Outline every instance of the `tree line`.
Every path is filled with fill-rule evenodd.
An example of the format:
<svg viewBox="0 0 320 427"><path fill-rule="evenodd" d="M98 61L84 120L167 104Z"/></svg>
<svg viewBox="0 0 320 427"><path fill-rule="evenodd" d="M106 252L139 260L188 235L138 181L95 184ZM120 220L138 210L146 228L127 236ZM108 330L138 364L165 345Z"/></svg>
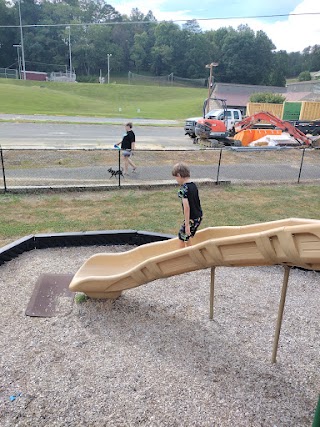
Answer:
<svg viewBox="0 0 320 427"><path fill-rule="evenodd" d="M254 32L248 25L241 25L236 29L229 27L224 27L217 30L202 31L196 20L191 20L180 26L172 22L158 22L151 11L144 15L138 8L132 9L130 16L121 14L111 5L101 0L21 0L21 13L23 29L26 69L37 71L64 71L69 63L69 30L72 52L72 64L78 76L98 76L101 69L106 75L108 54L112 54L111 64L113 73L125 73L129 71L159 76L173 73L178 76L192 79L208 77L208 71L204 66L212 61L220 63L214 70L215 81L234 83L285 86L286 78L295 77L306 71L310 72L320 70L320 45L306 47L302 52L275 51L276 47L264 31ZM18 2L13 3L6 0L0 0L0 60L0 67L17 68L17 49L12 45L20 43L20 36Z"/></svg>

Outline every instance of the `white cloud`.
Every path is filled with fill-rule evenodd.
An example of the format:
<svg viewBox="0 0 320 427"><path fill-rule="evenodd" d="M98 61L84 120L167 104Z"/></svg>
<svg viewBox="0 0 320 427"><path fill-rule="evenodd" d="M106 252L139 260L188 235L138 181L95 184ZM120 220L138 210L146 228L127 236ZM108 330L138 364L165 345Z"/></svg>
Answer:
<svg viewBox="0 0 320 427"><path fill-rule="evenodd" d="M300 4L293 9L290 13L294 14L305 13L319 13L319 15L309 15L289 16L285 19L272 22L266 20L250 19L218 20L198 21L203 30L216 29L226 26L231 26L236 28L241 24L246 24L255 31L261 30L265 32L275 45L277 50L286 50L287 52L300 51L309 46L320 44L320 9L319 0L303 0ZM154 15L158 21L167 20L179 21L184 20L188 20L192 16L197 17L197 8L193 11L187 10L178 10L174 12L162 12L166 0L153 0L151 4L146 3L145 0L131 1L120 1L114 2L114 8L123 14L130 14L132 8L137 8L145 14L151 9ZM214 10L210 16L208 10L208 17L214 16ZM275 10L274 14L279 13ZM237 13L232 14L237 16Z"/></svg>
<svg viewBox="0 0 320 427"><path fill-rule="evenodd" d="M279 51L281 49L289 51L300 51L309 46L312 46L316 44L320 44L320 15L308 15L292 16L291 14L285 22L278 22L270 25L270 28L265 30L276 46ZM312 0L304 0L291 12L295 14L302 13L320 13L320 6L318 1Z"/></svg>

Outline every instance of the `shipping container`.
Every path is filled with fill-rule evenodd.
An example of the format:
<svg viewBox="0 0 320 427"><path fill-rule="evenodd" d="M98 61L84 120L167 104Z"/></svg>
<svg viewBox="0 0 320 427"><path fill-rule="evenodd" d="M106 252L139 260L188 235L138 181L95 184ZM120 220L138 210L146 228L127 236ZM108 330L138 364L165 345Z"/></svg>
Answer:
<svg viewBox="0 0 320 427"><path fill-rule="evenodd" d="M259 112L264 111L268 112L278 117L278 118L282 118L283 110L283 104L267 103L251 103L251 102L247 104L246 116L250 116Z"/></svg>
<svg viewBox="0 0 320 427"><path fill-rule="evenodd" d="M302 103L302 107L300 113L299 120L320 120L320 102L304 101Z"/></svg>

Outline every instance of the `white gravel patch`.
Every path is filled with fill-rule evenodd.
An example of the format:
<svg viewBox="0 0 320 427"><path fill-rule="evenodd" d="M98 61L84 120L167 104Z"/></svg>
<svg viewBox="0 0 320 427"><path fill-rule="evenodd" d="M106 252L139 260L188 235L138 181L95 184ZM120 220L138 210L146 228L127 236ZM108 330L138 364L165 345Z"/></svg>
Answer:
<svg viewBox="0 0 320 427"><path fill-rule="evenodd" d="M283 267L216 268L216 276L214 321L209 321L209 303L210 269L159 280L125 292L117 301L89 300L81 304L74 303L71 313L53 318L34 318L25 316L25 310L39 275L49 273L74 273L89 256L98 252L128 250L128 246L116 247L89 247L36 250L25 253L0 267L0 338L1 352L0 375L0 423L1 427L24 426L91 426L158 426L179 427L183 426L234 427L311 427L320 388L319 327L320 274L295 269L291 271L276 364L271 364L272 345L283 276ZM10 401L10 396L20 394L14 401Z"/></svg>

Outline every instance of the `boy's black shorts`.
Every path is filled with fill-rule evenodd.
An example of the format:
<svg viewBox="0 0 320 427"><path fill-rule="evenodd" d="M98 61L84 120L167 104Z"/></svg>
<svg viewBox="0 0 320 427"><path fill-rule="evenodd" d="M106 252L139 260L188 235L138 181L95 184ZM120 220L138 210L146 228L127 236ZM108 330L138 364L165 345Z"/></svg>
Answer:
<svg viewBox="0 0 320 427"><path fill-rule="evenodd" d="M190 221L190 235L187 235L185 232L185 222L182 224L178 234L179 239L185 242L191 239L189 238L194 236L198 228L201 223L202 219L202 217L198 217L200 218L192 219Z"/></svg>

